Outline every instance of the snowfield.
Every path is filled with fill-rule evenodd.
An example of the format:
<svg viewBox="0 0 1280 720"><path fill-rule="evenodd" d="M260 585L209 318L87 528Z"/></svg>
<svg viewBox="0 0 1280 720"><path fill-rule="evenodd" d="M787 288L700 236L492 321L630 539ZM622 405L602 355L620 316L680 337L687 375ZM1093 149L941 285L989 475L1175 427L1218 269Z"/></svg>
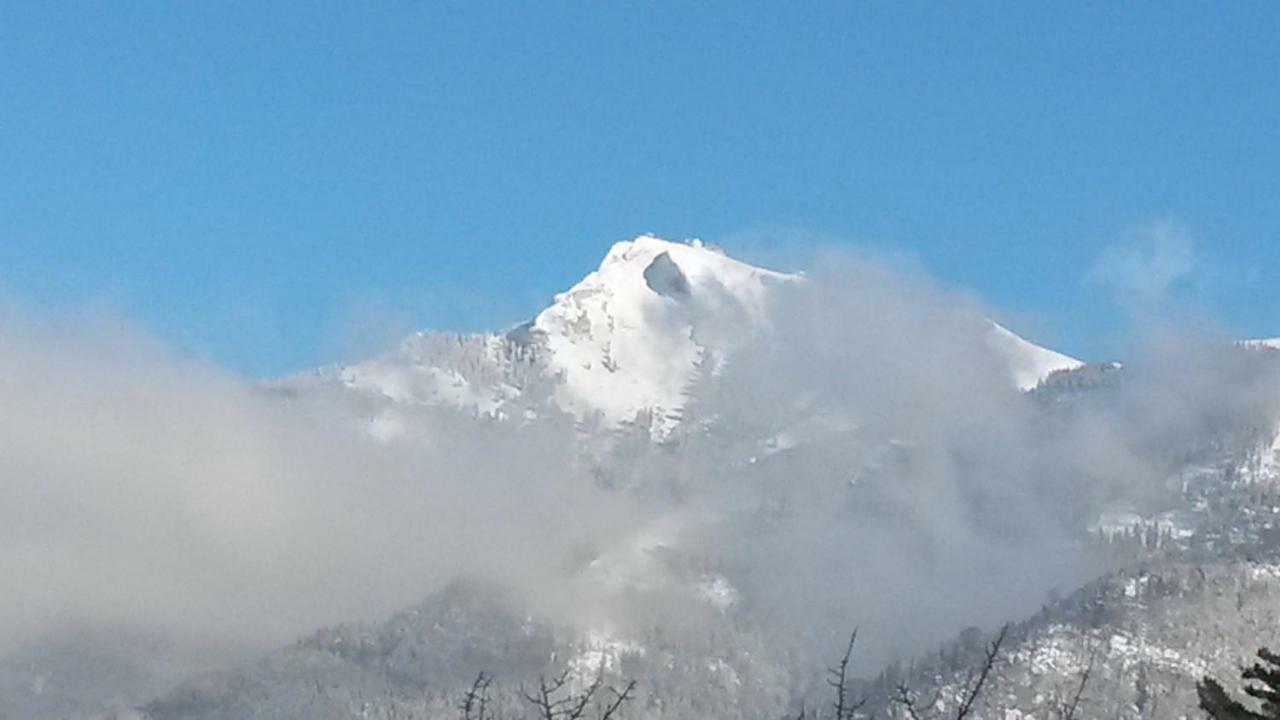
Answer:
<svg viewBox="0 0 1280 720"><path fill-rule="evenodd" d="M647 235L613 244L596 270L562 293L531 321L510 332L462 336L424 332L409 337L392 353L350 365L318 371L352 392L402 405L447 406L501 419L530 417L544 410L546 403L582 422L609 428L636 421L646 426L656 440L665 437L680 422L688 388L700 369L713 373L743 343L769 330L770 311L778 287L806 281L803 274L773 271L740 261L701 241L674 242ZM1007 367L1011 383L1021 390L1033 389L1054 372L1079 368L1083 362L1028 341L993 321L985 341ZM395 416L380 415L370 423L369 432L384 441L399 436Z"/></svg>

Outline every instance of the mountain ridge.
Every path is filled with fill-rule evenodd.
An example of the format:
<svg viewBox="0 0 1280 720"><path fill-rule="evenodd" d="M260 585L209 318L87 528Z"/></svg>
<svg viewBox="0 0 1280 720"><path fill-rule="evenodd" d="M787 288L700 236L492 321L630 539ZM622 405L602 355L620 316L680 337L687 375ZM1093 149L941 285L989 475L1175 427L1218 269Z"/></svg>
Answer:
<svg viewBox="0 0 1280 720"><path fill-rule="evenodd" d="M507 332L460 335L422 331L407 337L397 348L373 358L285 379L328 377L354 393L390 400L392 409L371 425L371 433L386 440L396 436L395 405L442 405L503 419L529 417L550 411L566 412L578 420L611 429L645 416L655 439L664 438L679 421L689 385L702 359L713 356L719 362L752 337L769 331L771 306L778 287L806 281L803 273L771 270L742 262L699 240L675 242L648 234L612 244L598 267L554 299L532 319ZM1081 367L1079 360L1032 343L992 320L986 343L1006 369L1015 388L1029 391L1054 372ZM441 351L451 342L461 348L461 357L451 358Z"/></svg>

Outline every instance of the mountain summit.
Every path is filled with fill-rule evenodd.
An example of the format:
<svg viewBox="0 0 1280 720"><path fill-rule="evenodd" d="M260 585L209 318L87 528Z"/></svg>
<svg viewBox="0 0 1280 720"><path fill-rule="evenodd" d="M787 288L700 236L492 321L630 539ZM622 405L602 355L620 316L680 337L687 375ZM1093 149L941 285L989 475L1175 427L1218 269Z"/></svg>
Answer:
<svg viewBox="0 0 1280 720"><path fill-rule="evenodd" d="M801 276L770 271L740 262L701 242L675 243L647 235L613 245L598 269L555 299L551 306L539 313L531 325L531 337L544 346L547 370L563 380L556 394L557 405L580 416L598 411L609 424L634 419L639 411L652 411L660 423L672 421L682 407L684 392L698 364L708 351L721 355L731 351L734 341L761 328L766 323L770 289L777 284L793 281Z"/></svg>
<svg viewBox="0 0 1280 720"><path fill-rule="evenodd" d="M420 331L382 357L319 372L320 377L336 378L348 389L399 405L440 405L457 407L497 417L532 416L553 409L569 413L581 422L597 422L608 428L645 416L656 438L662 436L679 422L687 388L704 360L721 361L746 340L768 330L771 305L780 286L806 281L803 274L770 270L739 261L698 240L671 242L648 234L612 245L598 268L561 294L531 321L510 332L464 336ZM1010 381L1022 390L1032 389L1054 371L1079 367L1082 362L1039 346L992 322L987 342L1008 369ZM392 410L375 419L374 434L394 434L398 425Z"/></svg>

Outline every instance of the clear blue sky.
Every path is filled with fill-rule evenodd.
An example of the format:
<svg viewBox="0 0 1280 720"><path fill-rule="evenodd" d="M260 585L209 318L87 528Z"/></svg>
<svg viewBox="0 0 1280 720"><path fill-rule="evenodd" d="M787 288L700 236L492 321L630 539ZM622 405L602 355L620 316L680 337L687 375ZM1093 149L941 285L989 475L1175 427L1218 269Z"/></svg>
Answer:
<svg viewBox="0 0 1280 720"><path fill-rule="evenodd" d="M611 241L641 232L700 237L753 254L761 237L822 238L912 255L934 275L1022 315L1031 336L1087 358L1110 358L1123 344L1125 317L1097 268L1101 256L1166 276L1166 286L1242 335L1280 335L1280 7L1273 3L638 3L387 2L0 2L0 293L35 307L112 305L183 349L256 377L306 368L411 327L495 329L521 320L596 264ZM1185 245L1170 262L1124 251L1160 222Z"/></svg>

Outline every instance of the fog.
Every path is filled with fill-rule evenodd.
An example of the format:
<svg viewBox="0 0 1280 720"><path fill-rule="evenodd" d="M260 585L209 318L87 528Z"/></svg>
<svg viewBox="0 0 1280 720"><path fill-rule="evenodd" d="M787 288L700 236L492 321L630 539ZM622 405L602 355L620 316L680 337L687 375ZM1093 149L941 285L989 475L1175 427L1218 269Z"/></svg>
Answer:
<svg viewBox="0 0 1280 720"><path fill-rule="evenodd" d="M1103 396L1058 409L1015 389L986 335L995 309L899 264L822 254L804 282L780 287L768 331L743 338L731 356L709 360L691 390L682 433L656 445L625 438L586 461L570 421L504 422L422 411L423 440L381 443L360 430L349 405L331 394L285 394L176 353L112 314L6 311L0 318L0 579L0 653L70 626L147 628L218 662L263 651L325 624L382 617L465 575L509 587L531 608L561 622L628 632L640 615L687 623L720 622L716 613L692 614L672 598L670 574L653 549L675 549L730 581L740 611L776 640L822 655L853 625L863 626L866 657L875 662L907 657L973 624L989 628L1037 609L1053 588L1068 591L1106 566L1081 533L1103 507L1158 509L1182 449L1223 428L1275 428L1280 388L1274 366L1255 353L1162 329L1127 360L1126 380ZM628 581L646 592L622 593ZM718 317L733 317L717 299Z"/></svg>
<svg viewBox="0 0 1280 720"><path fill-rule="evenodd" d="M841 631L859 624L861 653L873 664L922 652L970 624L989 629L1037 611L1051 593L1067 593L1107 569L1106 558L1080 534L1106 508L1149 513L1169 509L1180 487L1177 472L1197 450L1244 435L1257 443L1275 436L1280 409L1280 363L1275 353L1239 349L1200 326L1181 334L1167 321L1149 331L1135 323L1133 350L1122 379L1065 401L1047 393L1022 393L1011 387L1007 367L988 342L989 318L1001 314L967 293L941 286L911 266L830 252L815 259L807 282L783 289L769 333L736 352L721 376L702 385L693 406L726 427L724 441L739 455L747 454L748 437L784 437L784 446L803 442L803 458L777 453L735 470L725 457L687 478L688 494L712 508L734 503L743 513L711 534L718 551L734 559L767 617L784 635L838 651ZM1080 373L1115 372L1109 367Z"/></svg>
<svg viewBox="0 0 1280 720"><path fill-rule="evenodd" d="M6 500L0 507L0 573L11 581L0 601L0 636L10 646L64 622L154 627L193 643L264 649L322 624L348 619L371 619L409 604L461 572L516 583L563 569L565 553L600 526L626 527L619 497L574 482L568 473L571 435L530 431L518 439L495 428L444 428L439 442L388 447L352 430L350 419L325 402L293 402L203 364L176 356L107 317L35 321L10 315L4 319L0 366L0 471Z"/></svg>

